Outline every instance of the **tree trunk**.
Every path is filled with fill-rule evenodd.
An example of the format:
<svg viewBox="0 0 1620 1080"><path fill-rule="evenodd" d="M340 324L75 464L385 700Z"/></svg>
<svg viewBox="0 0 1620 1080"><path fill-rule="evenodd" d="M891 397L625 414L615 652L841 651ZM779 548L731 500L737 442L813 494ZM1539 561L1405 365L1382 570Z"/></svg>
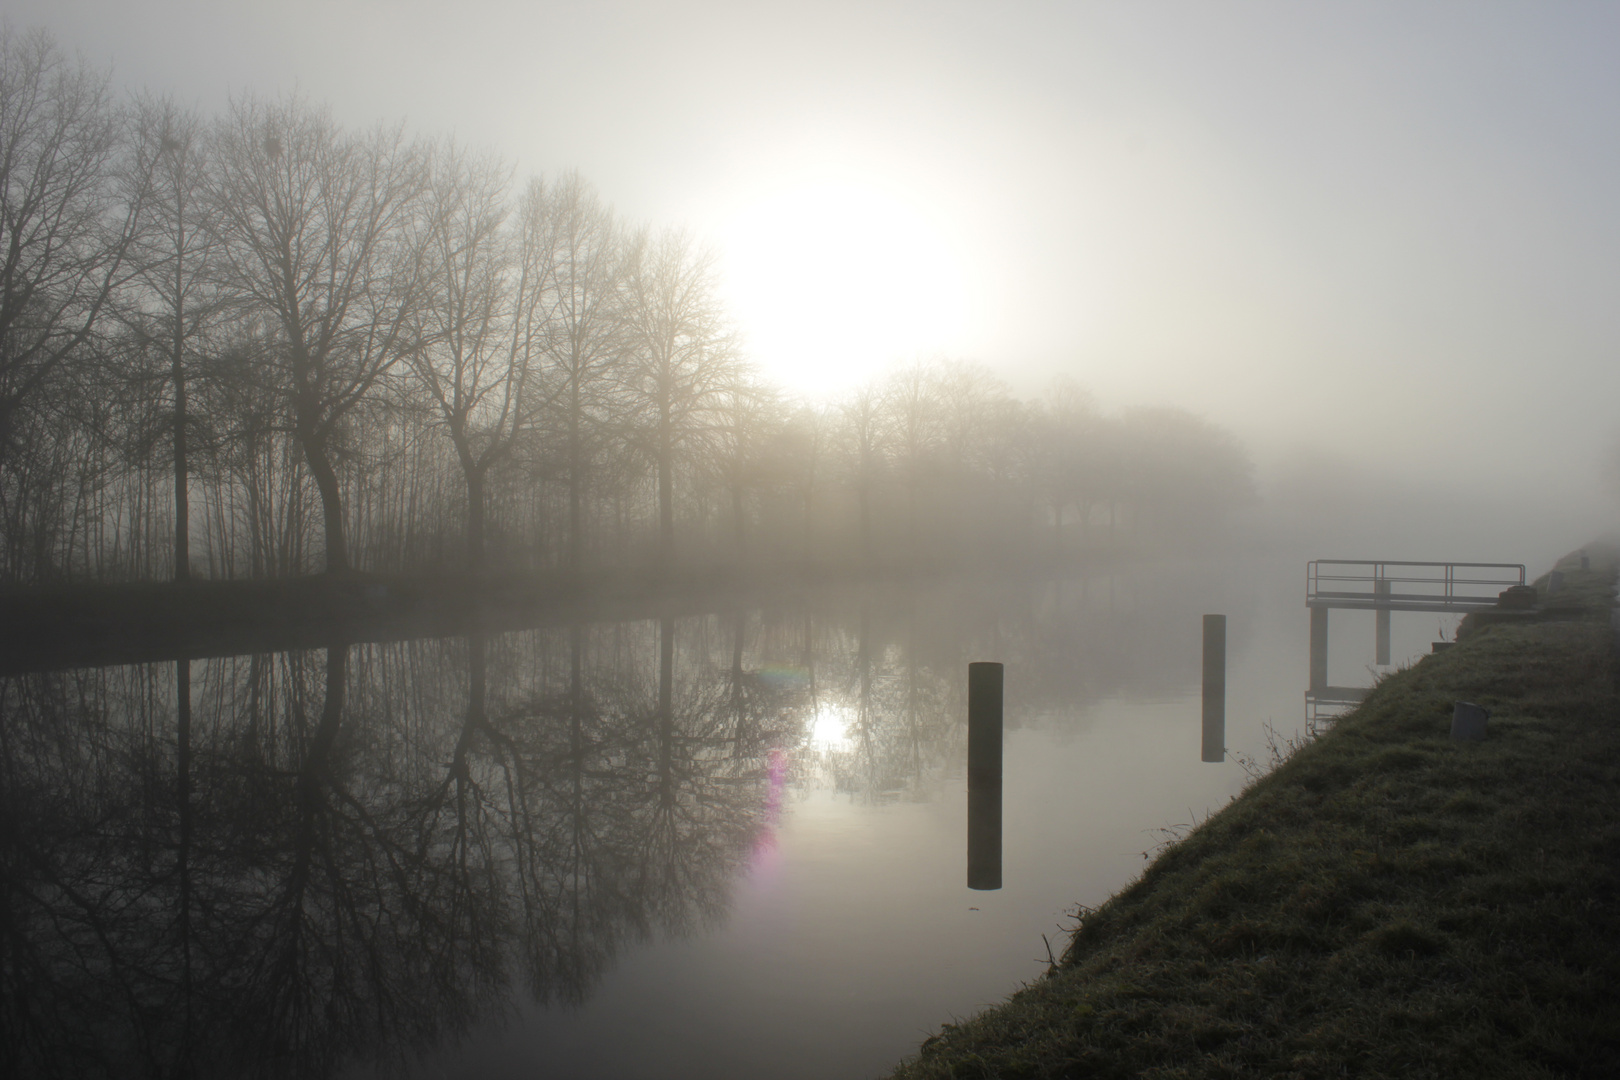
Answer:
<svg viewBox="0 0 1620 1080"><path fill-rule="evenodd" d="M175 520L174 529L174 579L179 583L190 578L189 553L189 521L187 443L186 433L187 419L187 395L183 364L183 339L177 310L172 373L175 390L175 409L173 435Z"/></svg>
<svg viewBox="0 0 1620 1080"><path fill-rule="evenodd" d="M484 570L485 525L484 488L484 469L477 466L467 466L465 472L468 505L466 526L467 564L469 573L477 575Z"/></svg>
<svg viewBox="0 0 1620 1080"><path fill-rule="evenodd" d="M745 498L741 484L734 484L731 491L734 526L735 556L739 564L744 564L747 560L745 510Z"/></svg>
<svg viewBox="0 0 1620 1080"><path fill-rule="evenodd" d="M661 434L658 458L659 509L660 523L660 543L659 562L662 569L673 567L675 547L673 507L673 450L665 422L665 430Z"/></svg>
<svg viewBox="0 0 1620 1080"><path fill-rule="evenodd" d="M570 418L569 461L569 569L576 576L582 571L583 563L582 480L582 453L580 444L579 421L576 405Z"/></svg>
<svg viewBox="0 0 1620 1080"><path fill-rule="evenodd" d="M185 319L184 257L186 240L184 183L176 180L176 221L172 340L172 374L175 396L175 409L173 434L175 515L174 556L174 577L178 583L190 578L189 553L189 512L187 470L187 399L184 363Z"/></svg>
<svg viewBox="0 0 1620 1080"><path fill-rule="evenodd" d="M322 439L306 429L300 429L299 440L305 452L306 460L321 497L322 503L325 537L325 569L327 573L344 573L350 570L338 480Z"/></svg>

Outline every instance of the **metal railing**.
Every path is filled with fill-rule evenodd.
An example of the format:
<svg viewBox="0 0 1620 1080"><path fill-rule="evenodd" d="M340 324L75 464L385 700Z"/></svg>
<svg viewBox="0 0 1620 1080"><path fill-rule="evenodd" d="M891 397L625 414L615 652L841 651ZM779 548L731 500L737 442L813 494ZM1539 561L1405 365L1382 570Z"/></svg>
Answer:
<svg viewBox="0 0 1620 1080"><path fill-rule="evenodd" d="M1464 610L1495 605L1502 590L1526 583L1525 564L1372 560L1313 560L1307 563L1307 606L1432 610Z"/></svg>

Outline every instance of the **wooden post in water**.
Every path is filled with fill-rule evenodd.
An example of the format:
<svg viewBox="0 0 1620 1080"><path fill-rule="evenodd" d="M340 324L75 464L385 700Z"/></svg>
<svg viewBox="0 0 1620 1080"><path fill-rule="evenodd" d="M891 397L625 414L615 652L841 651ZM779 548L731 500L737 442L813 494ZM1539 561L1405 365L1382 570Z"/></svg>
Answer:
<svg viewBox="0 0 1620 1080"><path fill-rule="evenodd" d="M1381 605L1375 609L1376 628L1375 633L1376 653L1375 662L1379 665L1390 665L1390 608ZM1391 590L1391 583L1386 579L1378 578L1374 583L1375 601L1387 603Z"/></svg>
<svg viewBox="0 0 1620 1080"><path fill-rule="evenodd" d="M1226 617L1222 614L1205 614L1203 619L1202 749L1201 760L1208 763L1221 762L1225 759L1224 735L1225 723L1226 657Z"/></svg>
<svg viewBox="0 0 1620 1080"><path fill-rule="evenodd" d="M968 888L978 890L996 890L1002 886L1003 673L1003 664L994 662L969 663L968 711Z"/></svg>
<svg viewBox="0 0 1620 1080"><path fill-rule="evenodd" d="M1327 687L1328 653L1328 609L1324 607L1311 607L1310 612L1309 678L1310 691L1314 694L1320 692Z"/></svg>

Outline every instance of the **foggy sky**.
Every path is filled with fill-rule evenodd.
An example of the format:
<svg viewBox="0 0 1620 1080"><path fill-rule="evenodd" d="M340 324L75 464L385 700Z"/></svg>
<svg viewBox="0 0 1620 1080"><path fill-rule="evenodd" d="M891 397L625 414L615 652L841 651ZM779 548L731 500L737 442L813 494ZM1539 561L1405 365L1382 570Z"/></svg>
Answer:
<svg viewBox="0 0 1620 1080"><path fill-rule="evenodd" d="M42 26L128 87L145 87L212 113L234 93L300 91L357 127L388 119L506 153L524 174L577 168L630 220L687 225L719 246L733 275L734 312L760 366L793 386L808 383L795 339L844 357L827 368L841 380L910 351L981 360L1028 396L1060 372L1093 389L1104 405L1180 404L1240 433L1277 490L1353 473L1368 499L1384 484L1415 508L1430 492L1544 520L1570 546L1617 517L1604 464L1620 455L1616 343L1620 338L1620 8L1595 4L576 4L7 0L12 27ZM855 190L855 212L903 219L903 229L858 229L815 280L762 314L792 256L759 221L803 184ZM856 305L895 316L882 333L844 331L832 313ZM777 260L746 252L752 234Z"/></svg>

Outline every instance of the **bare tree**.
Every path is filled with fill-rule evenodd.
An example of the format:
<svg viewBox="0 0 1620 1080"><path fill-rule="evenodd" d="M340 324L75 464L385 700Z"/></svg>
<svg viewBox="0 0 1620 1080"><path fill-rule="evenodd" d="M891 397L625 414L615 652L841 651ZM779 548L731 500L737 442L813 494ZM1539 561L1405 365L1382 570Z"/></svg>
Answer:
<svg viewBox="0 0 1620 1080"><path fill-rule="evenodd" d="M526 222L515 246L505 232L507 169L491 159L475 160L449 146L433 165L425 258L430 268L432 286L420 309L422 347L412 353L413 366L436 406L457 455L467 487L466 555L469 571L483 570L486 526L485 489L489 469L507 457L538 411L540 400L534 368L537 307L547 272L543 251L525 242Z"/></svg>
<svg viewBox="0 0 1620 1080"><path fill-rule="evenodd" d="M1036 428L1031 407L1011 396L1000 396L989 403L984 424L986 439L982 459L989 506L988 521L992 523L993 539L984 546L990 555L1028 557L1034 553L1035 501L1034 477ZM1022 522L1022 527L1015 529L1008 527L1014 522Z"/></svg>
<svg viewBox="0 0 1620 1080"><path fill-rule="evenodd" d="M107 79L80 64L70 64L47 35L37 30L20 36L0 27L0 463L14 451L21 411L37 406L41 395L72 358L83 351L97 332L112 295L128 271L128 254L140 224L141 202L117 199L110 181L120 143L117 113L108 102Z"/></svg>
<svg viewBox="0 0 1620 1080"><path fill-rule="evenodd" d="M941 438L938 371L931 365L920 361L895 370L889 377L884 388L883 403L892 435L895 453L906 490L906 552L910 559L918 558L920 501L925 481Z"/></svg>
<svg viewBox="0 0 1620 1080"><path fill-rule="evenodd" d="M858 522L861 557L870 562L873 552L871 501L876 484L885 464L887 448L887 433L881 399L876 388L869 384L857 388L842 405L847 476L854 485L858 503Z"/></svg>
<svg viewBox="0 0 1620 1080"><path fill-rule="evenodd" d="M801 532L801 558L807 566L814 559L814 520L815 502L820 484L824 482L822 462L828 440L829 415L824 409L812 404L805 404L798 408L787 421L776 441L778 458L775 471L798 496L802 507Z"/></svg>
<svg viewBox="0 0 1620 1080"><path fill-rule="evenodd" d="M133 180L146 188L140 195L148 207L147 227L141 231L136 264L144 296L137 313L146 337L162 346L173 396L171 423L174 501L174 577L178 582L190 578L190 530L188 459L188 368L194 365L194 342L199 339L215 306L208 265L212 233L203 217L205 170L199 121L168 100L146 100L137 104Z"/></svg>
<svg viewBox="0 0 1620 1080"><path fill-rule="evenodd" d="M1103 494L1113 450L1097 433L1102 421L1093 398L1070 379L1060 378L1051 384L1040 403L1037 418L1033 468L1036 482L1050 502L1053 518L1053 556L1061 558L1066 548L1063 534L1066 508L1072 503L1083 529L1090 512L1091 500Z"/></svg>
<svg viewBox="0 0 1620 1080"><path fill-rule="evenodd" d="M764 482L766 442L778 411L773 389L759 380L740 364L736 377L716 395L712 461L730 497L735 559L741 564L747 560L748 492Z"/></svg>
<svg viewBox="0 0 1620 1080"><path fill-rule="evenodd" d="M952 470L961 475L984 464L974 456L987 448L992 418L998 405L1009 397L1006 385L981 364L950 359L934 366L932 376L935 403L936 428Z"/></svg>
<svg viewBox="0 0 1620 1080"><path fill-rule="evenodd" d="M944 494L938 511L944 516L935 520L927 534L945 541L955 558L969 557L980 544L992 543L1008 520L1001 504L1005 489L1006 473L992 479L992 458L997 448L996 423L1011 402L1008 387L981 364L959 360L946 360L933 365L932 378L936 433L938 440L936 477Z"/></svg>
<svg viewBox="0 0 1620 1080"><path fill-rule="evenodd" d="M584 499L594 463L596 441L612 410L612 374L626 353L620 287L625 270L625 246L610 210L602 206L593 189L574 172L548 190L533 186L525 203L525 243L542 245L551 274L549 293L553 299L545 347L550 360L553 424L563 439L560 457L568 495L568 566L577 574L584 562Z"/></svg>
<svg viewBox="0 0 1620 1080"><path fill-rule="evenodd" d="M735 344L726 327L716 293L714 255L698 249L687 233L668 229L653 239L642 234L633 246L626 282L625 320L631 352L626 388L641 418L633 433L653 462L657 473L660 565L667 568L674 560L674 478L677 465L713 433L712 411L722 393L735 382L738 363Z"/></svg>
<svg viewBox="0 0 1620 1080"><path fill-rule="evenodd" d="M334 460L334 444L341 424L413 345L410 321L424 286L415 216L426 179L423 153L396 129L378 129L361 138L344 134L327 113L290 98L276 104L250 99L235 103L215 131L217 167L210 200L217 215L224 281L245 306L261 312L274 323L280 340L272 358L292 415L294 431L322 500L327 572L349 570L341 493Z"/></svg>

